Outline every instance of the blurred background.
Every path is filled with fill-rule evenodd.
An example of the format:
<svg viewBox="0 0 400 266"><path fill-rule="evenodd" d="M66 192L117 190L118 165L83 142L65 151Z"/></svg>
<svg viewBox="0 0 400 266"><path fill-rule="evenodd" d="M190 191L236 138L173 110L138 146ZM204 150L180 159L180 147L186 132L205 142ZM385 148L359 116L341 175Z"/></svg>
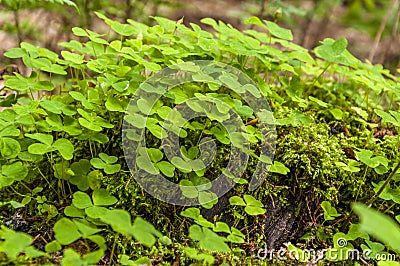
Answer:
<svg viewBox="0 0 400 266"><path fill-rule="evenodd" d="M11 63L1 55L8 49L19 46L20 41L26 41L42 47L46 47L56 52L60 50L58 43L72 39L71 28L77 26L90 29L97 32L108 32L108 27L94 15L94 11L99 11L111 18L123 22L128 18L152 25L154 22L150 16L162 16L177 20L184 18L183 22L187 25L192 22L200 24L200 20L205 17L209 17L226 22L239 29L246 29L250 27L242 22L253 15L264 19L277 22L293 31L295 42L310 49L318 45L321 40L328 37L336 39L342 37L348 40L348 49L357 57L362 60L368 59L374 63L382 64L393 71L400 67L400 40L398 25L400 13L399 0L325 0L293 1L279 0L229 0L225 1L215 0L208 1L200 0L61 0L0 0L0 70Z"/></svg>

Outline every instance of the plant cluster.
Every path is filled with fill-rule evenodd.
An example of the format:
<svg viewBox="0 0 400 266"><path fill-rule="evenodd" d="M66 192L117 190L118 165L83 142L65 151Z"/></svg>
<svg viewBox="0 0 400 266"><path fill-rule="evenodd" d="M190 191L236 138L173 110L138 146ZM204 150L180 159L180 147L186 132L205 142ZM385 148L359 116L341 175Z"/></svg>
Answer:
<svg viewBox="0 0 400 266"><path fill-rule="evenodd" d="M388 235L400 234L396 222L361 205L355 205L354 210L361 218L360 226L347 227L345 221L353 221L349 201L379 202L379 208L393 216L398 215L398 143L397 129L400 124L398 78L381 67L362 62L348 53L346 39L326 39L312 52L292 42L292 32L272 22L253 17L245 22L258 28L241 32L230 25L206 17L202 23L215 29L211 34L194 23L190 27L162 17L154 17L156 25L150 26L131 20L121 23L96 13L110 28L109 33L98 33L91 30L76 27L71 30L80 39L59 43L64 49L60 55L25 42L5 53L6 57L20 60L33 71L27 77L17 73L4 76L6 89L11 93L0 98L0 104L4 109L0 114L0 188L2 210L0 237L0 263L48 263L68 265L118 264L122 265L187 263L198 264L241 264L256 259L248 248L257 249L267 242L269 237L262 225L265 218L274 214L270 205L293 206L292 221L303 219L310 212L313 219L302 231L311 233L301 239L286 239L315 247L338 246L337 239L341 236L353 243L347 249L357 246L379 252L399 252L399 238L389 239ZM165 67L180 65L190 72L193 60L211 60L228 64L245 73L260 89L250 86L244 87L234 76L219 75L220 84L214 82L213 73L204 73L199 69L192 69L197 82L175 86L156 101L150 103L146 97L130 102L145 80ZM133 164L141 173L162 174L181 186L181 197L198 200L200 207L180 208L161 203L144 192L135 182L124 156L122 139L142 140L138 130L145 131L146 148L139 150ZM231 151L231 143L240 148L243 135L231 135L221 124L229 108L234 109L245 126L250 149L243 149L250 158L243 176L228 175L236 185L225 203L211 191L210 182L226 169L226 163ZM273 162L262 156L263 132L258 119L260 115L240 97L241 89L256 98L267 98L276 118L277 136L276 158ZM203 135L216 140L215 160L205 168L200 159L194 164L173 157L170 161L165 148L159 147L166 136L162 126L167 123L181 143L179 149L184 156L194 161L200 156ZM207 116L184 122L173 107L191 98L210 99L211 105L192 102L187 105L192 111L204 112ZM258 161L266 161L270 172L265 183L252 192L247 188ZM17 212L28 224L29 229L19 230L12 222L12 212ZM205 218L205 210L224 209L217 215ZM159 92L155 86L144 87L149 93ZM299 198L315 204L298 206ZM373 241L362 230L366 231L386 246ZM383 129L392 133L378 137L377 132ZM130 124L136 130L125 130L124 123ZM342 215L344 223L332 223ZM332 261L348 258L325 258Z"/></svg>

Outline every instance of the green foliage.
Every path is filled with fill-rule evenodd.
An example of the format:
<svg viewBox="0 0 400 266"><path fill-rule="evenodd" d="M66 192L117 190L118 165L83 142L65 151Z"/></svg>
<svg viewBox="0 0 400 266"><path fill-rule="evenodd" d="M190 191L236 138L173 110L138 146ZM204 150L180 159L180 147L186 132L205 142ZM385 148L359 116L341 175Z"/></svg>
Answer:
<svg viewBox="0 0 400 266"><path fill-rule="evenodd" d="M43 252L38 250L30 244L32 243L33 237L25 233L13 231L4 226L1 226L0 231L0 259L3 261L8 261L11 263L19 261L19 259L26 259L26 261L42 256L48 256Z"/></svg>
<svg viewBox="0 0 400 266"><path fill-rule="evenodd" d="M30 263L39 255L46 262L50 253L63 257L57 263L64 265L95 265L107 254L111 262L127 265L149 263L150 259L166 259L168 264L178 252L185 263L214 264L222 259L230 262L237 260L244 243L261 243L264 239L252 231L271 213L267 200L277 198L277 204L292 204L297 212L306 212L290 198L297 194L311 205L322 201L321 208L309 212L322 226L316 230L316 245L326 247L330 236L336 249L340 236L353 243L347 249L357 246L380 253L383 247L371 240L355 226L351 226L345 235L329 223L349 211L348 204L356 199L366 201L383 185L385 176L399 158L397 136L386 135L381 139L375 138L369 128L383 128L395 131L399 125L398 112L387 109L399 103L398 79L381 67L361 62L347 51L347 40L325 39L312 53L292 42L292 33L270 21L251 18L245 22L262 28L242 31L208 17L201 21L214 29L214 33L203 31L199 25L188 26L160 17L154 17L155 25L151 26L130 20L126 23L116 22L97 12L98 17L108 25L114 34L99 33L79 27L71 29L78 39L60 44L64 49L60 54L22 42L20 47L6 51L5 56L11 59L19 59L33 71L28 77L17 73L4 76L6 89L17 94L12 98L0 97L0 104L5 108L0 114L0 193L4 194L1 208L18 208L28 215L46 215L47 226L53 229L54 235L48 236L44 254L31 247L32 236L2 227L0 234L0 260L8 264L20 259ZM145 194L133 180L135 173L129 170L123 153L121 131L129 140L146 140L146 148L139 149L134 165L140 174L162 174L178 185L183 198L196 199L202 208L182 208L181 217L176 217L174 207L164 205ZM131 98L141 89L150 95L164 92L159 87L141 84L156 72L175 64L193 74L194 82L175 86L154 102L151 97L141 97L132 103ZM263 155L263 131L256 117L273 118L269 112L256 113L250 104L241 98L243 92L256 99L268 99L275 117L278 135L275 162ZM228 208L211 219L204 218L200 211L221 205L210 184L221 172L237 184L229 198ZM227 63L246 73L261 90L250 84L244 85L232 75L206 73L189 61L203 59ZM232 146L242 150L250 158L243 176L236 176L227 169L226 162ZM248 184L259 160L269 167L268 182L250 194ZM398 175L386 186L379 199L392 200L396 204L390 207L382 200L382 208L398 213ZM179 138L181 157L169 157L161 142L167 137L163 125ZM227 119L230 108L237 112L245 130L239 134L231 134L221 123ZM199 159L204 150L200 141L203 137L214 138L216 148L213 161L207 166ZM375 213L356 207L355 211L362 216L361 227L367 231L376 224L363 221L370 216L397 230L395 226ZM187 121L173 107L185 102L191 111L204 112L206 116ZM396 243L376 236L378 240L397 251ZM122 132L124 122L129 123L135 129ZM221 219L225 213L233 214L231 221ZM333 134L335 127L342 129L343 133ZM318 211L325 214L323 220L318 220ZM350 149L355 155L346 155L345 148Z"/></svg>
<svg viewBox="0 0 400 266"><path fill-rule="evenodd" d="M389 217L375 210L368 208L364 205L357 203L358 204L353 204L352 208L360 218L360 229L365 232L371 235L382 242L395 251L400 252L400 227L398 223Z"/></svg>
<svg viewBox="0 0 400 266"><path fill-rule="evenodd" d="M30 8L35 6L39 6L43 4L43 2L51 3L52 4L56 4L64 6L68 6L73 7L78 11L78 9L77 4L70 0L47 0L43 1L31 0L1 0L0 3L6 5L4 6L12 10L18 10L24 8Z"/></svg>
<svg viewBox="0 0 400 266"><path fill-rule="evenodd" d="M336 209L330 204L330 202L325 201L321 203L321 206L324 211L324 221L333 220L337 217L341 216L341 214L338 214Z"/></svg>
<svg viewBox="0 0 400 266"><path fill-rule="evenodd" d="M256 199L251 195L245 195L244 194L243 199L237 196L234 196L229 199L230 204L233 205L244 206L245 208L245 212L250 215L258 215L263 214L267 211L263 208L264 206L261 201L260 201Z"/></svg>

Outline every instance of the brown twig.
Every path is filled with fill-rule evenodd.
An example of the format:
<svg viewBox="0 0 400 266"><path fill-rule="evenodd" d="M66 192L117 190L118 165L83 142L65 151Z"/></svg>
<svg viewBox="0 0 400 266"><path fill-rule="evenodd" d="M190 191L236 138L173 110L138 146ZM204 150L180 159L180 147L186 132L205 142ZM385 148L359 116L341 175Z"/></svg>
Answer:
<svg viewBox="0 0 400 266"><path fill-rule="evenodd" d="M398 0L392 0L391 3L391 5L387 11L387 12L384 18L381 22L380 26L376 35L374 41L372 48L370 51L368 59L371 63L372 62L379 44L383 32L386 27L388 20L393 11L394 7L398 4Z"/></svg>
<svg viewBox="0 0 400 266"><path fill-rule="evenodd" d="M17 32L18 43L21 43L22 41L22 32L20 26L19 14L18 10L14 10L13 12L15 23L16 28Z"/></svg>
<svg viewBox="0 0 400 266"><path fill-rule="evenodd" d="M382 64L385 62L386 56L387 54L391 49L392 44L394 43L397 35L399 19L400 19L400 5L397 5L396 13L393 27L392 32L391 38L386 49L384 49L383 53L380 59L379 63Z"/></svg>

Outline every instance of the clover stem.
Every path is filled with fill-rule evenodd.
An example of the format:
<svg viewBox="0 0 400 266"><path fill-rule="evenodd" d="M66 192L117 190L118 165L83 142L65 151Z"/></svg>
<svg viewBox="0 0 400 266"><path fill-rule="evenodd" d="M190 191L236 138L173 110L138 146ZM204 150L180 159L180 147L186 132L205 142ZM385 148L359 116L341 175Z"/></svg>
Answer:
<svg viewBox="0 0 400 266"><path fill-rule="evenodd" d="M384 183L380 188L375 194L366 204L369 207L371 207L372 203L377 199L384 190L386 187L390 182L397 171L399 170L400 166L400 162L398 162L396 166L390 174Z"/></svg>
<svg viewBox="0 0 400 266"><path fill-rule="evenodd" d="M327 65L318 76L319 77L316 77L312 85L316 85L315 84L320 78L327 70L332 64L333 63L331 63L327 64Z"/></svg>
<svg viewBox="0 0 400 266"><path fill-rule="evenodd" d="M115 235L113 244L110 256L110 265L112 265L113 258L114 254L117 241L118 241L119 235L117 232Z"/></svg>

